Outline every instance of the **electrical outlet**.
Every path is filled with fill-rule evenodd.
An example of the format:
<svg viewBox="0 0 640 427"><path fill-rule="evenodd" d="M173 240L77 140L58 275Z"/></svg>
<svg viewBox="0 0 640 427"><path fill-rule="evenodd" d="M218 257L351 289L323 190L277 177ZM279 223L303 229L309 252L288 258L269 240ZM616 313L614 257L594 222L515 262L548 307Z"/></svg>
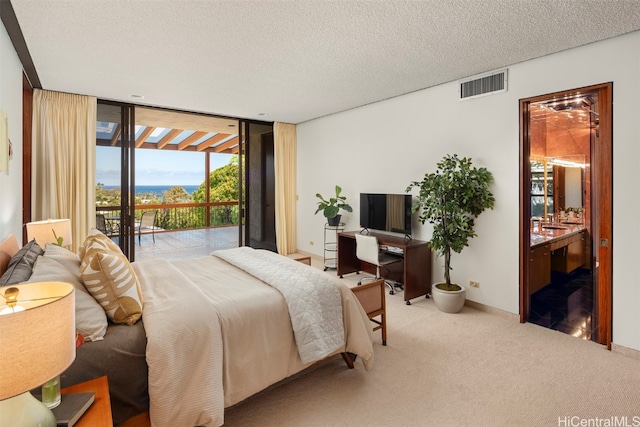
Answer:
<svg viewBox="0 0 640 427"><path fill-rule="evenodd" d="M480 288L478 287L480 287L480 283L476 281L470 281L469 283L470 287Z"/></svg>

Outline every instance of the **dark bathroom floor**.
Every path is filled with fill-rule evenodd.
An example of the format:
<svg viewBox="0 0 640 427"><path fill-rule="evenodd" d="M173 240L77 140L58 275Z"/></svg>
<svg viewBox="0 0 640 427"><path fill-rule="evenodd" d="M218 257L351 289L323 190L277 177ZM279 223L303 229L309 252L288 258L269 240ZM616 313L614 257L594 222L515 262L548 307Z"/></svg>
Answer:
<svg viewBox="0 0 640 427"><path fill-rule="evenodd" d="M588 270L579 269L569 274L552 272L552 283L533 294L531 298L529 322L545 327L556 330L587 340L595 340L597 321L595 314L594 299L594 288L592 272Z"/></svg>

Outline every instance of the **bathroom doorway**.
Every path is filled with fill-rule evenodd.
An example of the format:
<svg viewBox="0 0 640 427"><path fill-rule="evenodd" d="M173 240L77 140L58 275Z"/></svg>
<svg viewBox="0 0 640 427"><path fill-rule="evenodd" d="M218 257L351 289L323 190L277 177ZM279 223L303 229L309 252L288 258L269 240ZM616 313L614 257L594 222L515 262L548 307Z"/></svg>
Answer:
<svg viewBox="0 0 640 427"><path fill-rule="evenodd" d="M611 347L611 325L612 147L612 83L527 98L520 101L521 152L520 243L520 321L533 323Z"/></svg>

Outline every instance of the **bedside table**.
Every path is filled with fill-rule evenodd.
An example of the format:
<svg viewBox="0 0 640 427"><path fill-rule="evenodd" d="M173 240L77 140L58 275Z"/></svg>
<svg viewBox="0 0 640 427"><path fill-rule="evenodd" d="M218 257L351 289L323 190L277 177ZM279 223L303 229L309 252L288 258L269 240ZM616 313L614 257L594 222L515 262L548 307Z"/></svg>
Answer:
<svg viewBox="0 0 640 427"><path fill-rule="evenodd" d="M311 260L310 256L305 255L297 253L293 253L286 256L296 261L309 265L311 265Z"/></svg>
<svg viewBox="0 0 640 427"><path fill-rule="evenodd" d="M76 423L73 427L112 427L113 423L109 393L108 381L106 375L98 378L61 389L61 394L71 393L94 392L95 394L93 403Z"/></svg>

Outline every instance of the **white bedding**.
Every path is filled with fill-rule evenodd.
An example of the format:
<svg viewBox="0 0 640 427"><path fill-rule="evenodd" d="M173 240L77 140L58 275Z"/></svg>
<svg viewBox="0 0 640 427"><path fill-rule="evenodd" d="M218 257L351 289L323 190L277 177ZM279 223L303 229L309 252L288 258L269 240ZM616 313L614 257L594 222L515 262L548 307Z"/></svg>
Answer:
<svg viewBox="0 0 640 427"><path fill-rule="evenodd" d="M309 366L301 360L295 340L287 302L278 290L217 257L209 256L175 261L156 260L132 263L140 281L144 300L143 315L147 337L147 362L149 370L150 417L153 426L188 426L195 425L218 426L224 424L224 409ZM340 296L341 306L340 311L344 341L333 353L350 352L359 355L367 371L373 364L372 329L366 314L349 288L335 279L334 284Z"/></svg>

